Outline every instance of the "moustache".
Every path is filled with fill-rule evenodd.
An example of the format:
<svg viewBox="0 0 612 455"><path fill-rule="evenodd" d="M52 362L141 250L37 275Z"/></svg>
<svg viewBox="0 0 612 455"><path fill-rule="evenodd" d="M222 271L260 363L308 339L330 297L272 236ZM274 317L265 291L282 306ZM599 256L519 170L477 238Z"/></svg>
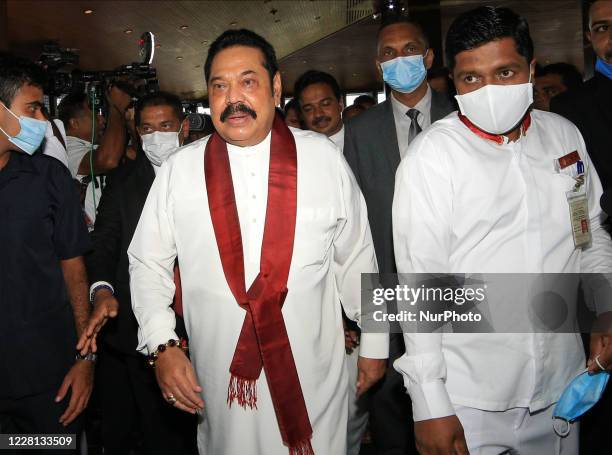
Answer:
<svg viewBox="0 0 612 455"><path fill-rule="evenodd" d="M249 115L254 119L258 118L256 112L247 106L241 103L229 105L225 108L220 117L221 122L225 122L229 116L239 112L245 113Z"/></svg>
<svg viewBox="0 0 612 455"><path fill-rule="evenodd" d="M314 119L313 124L316 126L323 122L331 122L331 118L326 116L321 116L323 117L318 117Z"/></svg>

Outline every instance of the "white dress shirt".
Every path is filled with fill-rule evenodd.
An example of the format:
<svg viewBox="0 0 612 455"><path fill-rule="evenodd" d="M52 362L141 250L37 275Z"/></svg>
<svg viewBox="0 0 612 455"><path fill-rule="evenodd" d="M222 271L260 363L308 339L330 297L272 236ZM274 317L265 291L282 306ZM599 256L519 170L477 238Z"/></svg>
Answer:
<svg viewBox="0 0 612 455"><path fill-rule="evenodd" d="M257 381L257 410L248 410L227 404L227 391L230 378L229 370L245 314L232 295L223 271L210 214L204 172L204 151L208 137L180 149L163 163L152 186L128 252L130 263L130 283L134 313L139 324L139 350L150 352L176 335L174 331L175 317L170 307L174 295L173 268L175 257L180 261L184 319L190 342L190 354L206 405L198 431L198 448L201 455L232 455L240 453L286 455L287 449L282 442L264 371ZM337 431L338 426L347 426L347 376L340 301L348 317L357 321L370 316L361 314L361 272L376 272L376 260L363 197L348 165L333 143L318 133L291 129L296 142L298 171L296 228L293 253L287 286L289 290L282 312L313 431L312 445L316 453L346 454L346 432ZM267 204L270 134L261 144L244 148L227 145L242 239L245 267L245 283L247 290L258 273ZM360 349L363 357L384 358L388 355L388 334L362 334Z"/></svg>
<svg viewBox="0 0 612 455"><path fill-rule="evenodd" d="M579 131L573 124L557 115L536 110L531 113L532 124L518 141L499 144L478 136L461 122L455 111L418 136L410 146L397 171L393 211L393 233L398 273L551 273L610 272L612 265L612 242L601 226L602 214L599 203L602 188ZM413 402L415 422L454 414L453 404L491 411L501 411L516 407L526 407L533 411L545 408L556 401L567 384L584 366L583 349L579 334L534 333L521 334L404 334L407 353L395 362L395 368L404 375L405 384ZM586 183L593 245L582 250L574 247L566 193L575 185L575 179L563 172L554 171L553 161L575 150L579 152L586 169ZM600 314L610 308L596 308Z"/></svg>
<svg viewBox="0 0 612 455"><path fill-rule="evenodd" d="M427 84L427 91L423 98L413 107L409 107L397 100L393 94L390 95L392 105L398 144L400 155L403 159L408 148L408 140L409 130L411 123L411 119L405 114L412 108L417 109L420 113L418 116L417 121L422 130L424 130L431 125L431 101L432 97L431 88Z"/></svg>
<svg viewBox="0 0 612 455"><path fill-rule="evenodd" d="M76 137L71 136L67 136L66 140L68 167L71 173L72 177L79 181L87 175L79 174L78 170L83 157L89 154L91 147L91 143ZM99 175L95 177L98 182L98 188L95 188L94 182L90 182L87 187L84 206L86 214L88 218L88 228L91 232L95 223L97 206L99 205L102 194L102 180ZM99 146L94 144L93 149L96 150ZM95 202L94 199L94 191L95 193Z"/></svg>
<svg viewBox="0 0 612 455"><path fill-rule="evenodd" d="M329 136L329 139L337 146L341 153L342 151L343 153L344 143L344 125L342 125L341 129L336 133L331 136Z"/></svg>
<svg viewBox="0 0 612 455"><path fill-rule="evenodd" d="M47 129L45 135L45 141L43 150L43 154L53 157L57 159L68 168L69 168L66 148L55 135L52 127L49 122L54 122L65 144L66 142L66 135L64 126L62 121L58 119L48 120Z"/></svg>

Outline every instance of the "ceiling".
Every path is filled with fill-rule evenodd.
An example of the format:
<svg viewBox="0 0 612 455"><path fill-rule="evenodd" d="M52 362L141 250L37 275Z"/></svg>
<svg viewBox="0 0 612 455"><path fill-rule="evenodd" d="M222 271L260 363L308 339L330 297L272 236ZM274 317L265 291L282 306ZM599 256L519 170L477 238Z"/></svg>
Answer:
<svg viewBox="0 0 612 455"><path fill-rule="evenodd" d="M377 23L372 19L373 7L377 8L382 0L302 0L162 1L6 0L7 29L5 33L10 50L36 58L40 55L42 44L51 40L58 41L61 47L78 49L81 70L108 70L137 60L139 35L145 31L152 31L161 47L157 48L154 62L161 88L178 94L185 99L200 99L206 95L202 66L211 41L228 28L249 28L262 35L274 45L280 62L285 94L291 94L296 78L307 69L318 69L332 73L345 91L365 91L382 87L374 64ZM527 18L536 48L536 58L542 63L561 61L571 62L583 70L584 64L581 0L404 0L410 12L424 23L425 28L443 36L454 18L463 11L484 4L509 6ZM83 14L86 9L94 10L92 14ZM443 50L435 49L440 56Z"/></svg>
<svg viewBox="0 0 612 455"><path fill-rule="evenodd" d="M62 48L78 49L80 68L85 71L108 70L137 61L139 36L146 31L154 32L158 45L154 62L162 88L176 93L187 99L204 97L206 91L202 67L210 43L225 30L231 28L248 28L262 35L273 44L279 59L325 37L371 13L371 0L316 0L184 1L158 1L6 0L8 27L7 36L9 49L37 59L45 42L57 41ZM92 14L84 14L84 10L93 10Z"/></svg>

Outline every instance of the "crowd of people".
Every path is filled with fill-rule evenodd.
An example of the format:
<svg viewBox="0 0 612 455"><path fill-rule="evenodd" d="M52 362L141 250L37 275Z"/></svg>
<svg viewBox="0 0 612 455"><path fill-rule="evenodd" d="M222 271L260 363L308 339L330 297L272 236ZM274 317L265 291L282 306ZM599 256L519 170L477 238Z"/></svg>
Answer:
<svg viewBox="0 0 612 455"><path fill-rule="evenodd" d="M590 303L601 329L581 338L577 333L414 333L395 321L376 333L360 329L373 315L361 302L362 274L378 274L381 287L395 287L400 273L612 273L612 245L609 221L599 202L612 180L607 129L612 123L612 0L596 0L590 8L586 34L597 56L594 76L586 82L577 68L564 62L539 67L526 20L507 7L477 7L455 18L445 38L445 68L432 68L435 54L424 26L402 14L384 16L376 38L376 66L388 89L384 103L364 94L345 106L345 94L333 75L314 69L301 74L292 88L283 87L274 48L252 30L226 30L211 44L204 66L212 124L210 134L194 139L180 97L160 90L134 100L120 83L107 86L104 117L83 92L64 96L53 120L44 107L45 71L38 65L16 55L0 54L0 237L2 241L0 292L0 434L75 434L76 447L52 453L85 453L96 439L104 454L301 455L358 455L366 441L375 454L604 454L612 409L612 398L604 390L612 365L612 302L595 298ZM281 110L283 92L294 96ZM551 422L564 418L563 432Z"/></svg>

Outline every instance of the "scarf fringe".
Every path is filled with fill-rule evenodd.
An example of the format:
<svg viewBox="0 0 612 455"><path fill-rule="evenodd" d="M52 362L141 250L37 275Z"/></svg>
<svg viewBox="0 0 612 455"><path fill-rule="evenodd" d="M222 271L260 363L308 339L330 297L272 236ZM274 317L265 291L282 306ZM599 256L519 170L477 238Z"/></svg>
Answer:
<svg viewBox="0 0 612 455"><path fill-rule="evenodd" d="M313 448L312 448L310 439L301 442L296 445L289 448L289 455L315 455Z"/></svg>
<svg viewBox="0 0 612 455"><path fill-rule="evenodd" d="M227 403L231 409L232 402L237 401L238 405L244 408L248 407L251 409L257 409L257 395L256 380L238 377L232 374L231 377L228 389L228 394ZM298 451L296 454L301 455Z"/></svg>

